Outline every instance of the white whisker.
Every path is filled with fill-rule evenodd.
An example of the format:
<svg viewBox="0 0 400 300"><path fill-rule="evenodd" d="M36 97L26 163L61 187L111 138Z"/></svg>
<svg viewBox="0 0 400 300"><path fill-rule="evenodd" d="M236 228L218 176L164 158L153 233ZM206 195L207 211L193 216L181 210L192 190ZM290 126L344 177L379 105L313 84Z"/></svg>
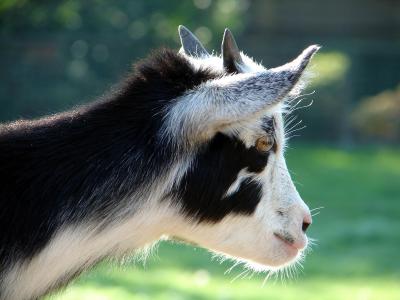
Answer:
<svg viewBox="0 0 400 300"><path fill-rule="evenodd" d="M311 99L309 104L303 106L297 107L289 112L292 113L298 110L302 109L307 108L313 105L314 102L313 99Z"/></svg>
<svg viewBox="0 0 400 300"><path fill-rule="evenodd" d="M231 280L231 284L232 283L236 280L240 278L244 278L241 276L245 276L249 271L250 270L246 269L240 273Z"/></svg>
<svg viewBox="0 0 400 300"><path fill-rule="evenodd" d="M236 261L233 265L224 272L224 275L229 274L234 268L242 263L241 261Z"/></svg>
<svg viewBox="0 0 400 300"><path fill-rule="evenodd" d="M300 120L298 122L293 125L288 129L285 129L285 133L289 133L292 129L297 128L295 127L299 125L304 121Z"/></svg>
<svg viewBox="0 0 400 300"><path fill-rule="evenodd" d="M316 216L320 214L320 211L317 212L312 214L312 217Z"/></svg>
<svg viewBox="0 0 400 300"><path fill-rule="evenodd" d="M308 126L305 125L304 126L297 128L291 130L286 133L287 135L291 135L290 134L304 129Z"/></svg>
<svg viewBox="0 0 400 300"><path fill-rule="evenodd" d="M325 208L321 206L321 207L314 208L310 210L310 212L314 212L313 211L322 209Z"/></svg>
<svg viewBox="0 0 400 300"><path fill-rule="evenodd" d="M295 137L299 137L302 135L297 134L296 135L292 135L284 138L287 140L289 140Z"/></svg>

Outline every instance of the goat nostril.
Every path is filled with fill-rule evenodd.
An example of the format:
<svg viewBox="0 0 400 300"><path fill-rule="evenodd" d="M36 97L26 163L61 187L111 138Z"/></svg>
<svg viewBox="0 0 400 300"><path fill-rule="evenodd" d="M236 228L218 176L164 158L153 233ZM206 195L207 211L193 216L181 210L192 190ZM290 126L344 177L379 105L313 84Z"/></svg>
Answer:
<svg viewBox="0 0 400 300"><path fill-rule="evenodd" d="M312 223L310 223L306 221L304 221L302 225L302 231L305 232L306 232L306 231L310 225Z"/></svg>

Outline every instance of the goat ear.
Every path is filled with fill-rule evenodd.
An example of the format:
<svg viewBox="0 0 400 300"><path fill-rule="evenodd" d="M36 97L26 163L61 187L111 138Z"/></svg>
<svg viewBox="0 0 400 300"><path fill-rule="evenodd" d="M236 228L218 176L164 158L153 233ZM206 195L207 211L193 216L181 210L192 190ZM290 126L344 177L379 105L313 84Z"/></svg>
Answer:
<svg viewBox="0 0 400 300"><path fill-rule="evenodd" d="M210 55L195 35L183 25L179 25L178 30L182 46L179 52L182 52L190 56L203 57L207 57Z"/></svg>
<svg viewBox="0 0 400 300"><path fill-rule="evenodd" d="M277 104L283 100L293 89L298 81L313 55L320 47L315 45L307 48L295 59L291 62L279 67L255 73L243 73L230 75L206 82L193 91L188 93L186 97L177 103L177 107L170 112L170 121L171 129L175 127L171 124L180 124L190 137L199 136L212 136L215 132L238 122L260 117L264 115Z"/></svg>
<svg viewBox="0 0 400 300"><path fill-rule="evenodd" d="M243 65L243 61L238 47L232 33L231 32L227 27L224 32L221 48L224 69L229 73L239 73L239 71L238 66Z"/></svg>

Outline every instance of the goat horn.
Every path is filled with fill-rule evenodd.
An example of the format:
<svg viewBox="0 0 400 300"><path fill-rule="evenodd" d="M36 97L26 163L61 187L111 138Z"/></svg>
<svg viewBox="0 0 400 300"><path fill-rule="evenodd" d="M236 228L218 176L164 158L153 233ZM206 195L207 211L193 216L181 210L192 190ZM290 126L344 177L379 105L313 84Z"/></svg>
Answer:
<svg viewBox="0 0 400 300"><path fill-rule="evenodd" d="M178 30L181 42L182 47L184 51L187 55L194 56L202 57L205 56L209 56L209 54L207 51L195 35L183 25L179 25Z"/></svg>
<svg viewBox="0 0 400 300"><path fill-rule="evenodd" d="M243 62L239 49L231 31L227 28L226 28L224 32L223 39L221 47L221 49L223 60L223 65L225 69L229 72L238 72L237 66L243 64Z"/></svg>

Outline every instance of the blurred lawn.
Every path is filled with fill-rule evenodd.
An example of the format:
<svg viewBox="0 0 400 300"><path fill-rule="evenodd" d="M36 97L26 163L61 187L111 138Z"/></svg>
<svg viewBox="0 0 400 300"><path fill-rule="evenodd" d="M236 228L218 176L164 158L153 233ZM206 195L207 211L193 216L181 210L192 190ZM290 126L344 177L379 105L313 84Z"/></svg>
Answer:
<svg viewBox="0 0 400 300"><path fill-rule="evenodd" d="M314 218L314 223L310 230L310 235L318 240L313 252L309 254L304 264L304 270L299 272L296 278L288 280L271 279L263 286L263 276L258 275L248 278L233 280L242 270L239 266L226 276L224 272L233 263L225 263L221 265L216 261L211 261L211 256L207 251L173 243L162 243L155 255L147 260L145 267L140 263L126 265L122 267L105 263L76 281L65 290L47 299L68 300L91 299L95 300L150 299L298 299L334 299L379 300L400 299L400 149L380 148L356 149L348 151L319 146L295 146L293 150L289 150L287 154L288 163L302 195L311 208L323 206L320 214Z"/></svg>

